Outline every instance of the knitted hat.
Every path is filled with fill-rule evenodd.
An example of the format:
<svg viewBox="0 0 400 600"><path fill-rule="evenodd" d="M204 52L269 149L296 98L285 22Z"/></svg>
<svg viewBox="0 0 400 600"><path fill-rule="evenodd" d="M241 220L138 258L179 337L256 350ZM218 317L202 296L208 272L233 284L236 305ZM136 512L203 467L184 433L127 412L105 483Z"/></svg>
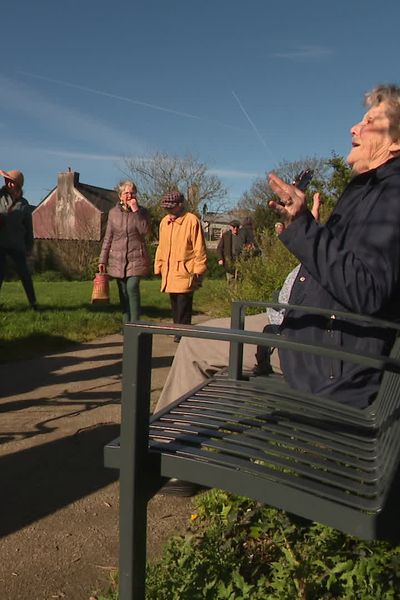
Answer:
<svg viewBox="0 0 400 600"><path fill-rule="evenodd" d="M185 200L183 194L178 191L174 191L176 192L171 192L164 195L161 200L161 207L165 209L168 209L173 208L177 205L184 202Z"/></svg>

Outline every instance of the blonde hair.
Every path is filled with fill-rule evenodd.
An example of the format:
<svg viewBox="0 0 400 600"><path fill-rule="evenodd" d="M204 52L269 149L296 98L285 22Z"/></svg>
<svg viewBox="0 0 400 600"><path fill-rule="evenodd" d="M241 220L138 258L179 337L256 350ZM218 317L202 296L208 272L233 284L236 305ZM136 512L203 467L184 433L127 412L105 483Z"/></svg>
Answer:
<svg viewBox="0 0 400 600"><path fill-rule="evenodd" d="M396 140L400 138L400 87L393 84L388 84L386 85L379 85L366 93L365 96L365 106L369 108L376 106L384 102L387 104L386 114L390 123L390 133L392 138Z"/></svg>

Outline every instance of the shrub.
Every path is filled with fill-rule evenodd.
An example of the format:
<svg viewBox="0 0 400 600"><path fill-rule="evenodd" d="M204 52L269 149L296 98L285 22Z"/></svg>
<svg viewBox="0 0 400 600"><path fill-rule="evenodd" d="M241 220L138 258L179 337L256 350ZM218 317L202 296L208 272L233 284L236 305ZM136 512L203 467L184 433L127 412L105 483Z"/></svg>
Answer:
<svg viewBox="0 0 400 600"><path fill-rule="evenodd" d="M215 305L219 307L219 314L230 314L230 305L232 300L271 301L276 295L276 291L280 289L288 273L298 264L298 260L291 254L277 237L265 230L259 240L259 254L255 255L243 253L237 263L240 274L239 280L235 286L222 285L214 290Z"/></svg>
<svg viewBox="0 0 400 600"><path fill-rule="evenodd" d="M161 600L366 600L372 599L393 600L400 597L397 591L400 584L400 547L393 547L383 542L364 542L332 529L259 504L248 499L234 496L222 491L213 490L196 498L196 512L192 517L191 534L185 537L175 538L167 545L162 561L148 568L147 598Z"/></svg>
<svg viewBox="0 0 400 600"><path fill-rule="evenodd" d="M224 268L218 265L218 257L216 251L211 249L207 249L207 270L206 277L210 279L225 279L225 272Z"/></svg>
<svg viewBox="0 0 400 600"><path fill-rule="evenodd" d="M257 256L247 256L244 252L241 256L238 262L238 266L241 277L234 293L238 299L265 301L271 300L274 294L282 285L288 273L298 264L298 260L293 256L276 236L270 234L266 229L261 236L259 242L260 254Z"/></svg>

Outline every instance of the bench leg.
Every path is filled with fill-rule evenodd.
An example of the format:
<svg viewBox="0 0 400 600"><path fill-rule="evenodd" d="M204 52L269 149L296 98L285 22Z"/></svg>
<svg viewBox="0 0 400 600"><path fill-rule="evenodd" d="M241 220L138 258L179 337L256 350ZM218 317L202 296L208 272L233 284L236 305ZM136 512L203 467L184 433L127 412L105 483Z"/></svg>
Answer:
<svg viewBox="0 0 400 600"><path fill-rule="evenodd" d="M120 524L119 577L119 600L145 600L146 556L147 512L147 499L143 493L135 491L131 481L125 482L121 476L120 487Z"/></svg>
<svg viewBox="0 0 400 600"><path fill-rule="evenodd" d="M120 592L119 600L145 600L147 503L149 499L147 477L149 412L151 381L151 360L152 340L150 335L137 335L128 328L125 334L124 347L121 428L120 496L120 582L119 586Z"/></svg>

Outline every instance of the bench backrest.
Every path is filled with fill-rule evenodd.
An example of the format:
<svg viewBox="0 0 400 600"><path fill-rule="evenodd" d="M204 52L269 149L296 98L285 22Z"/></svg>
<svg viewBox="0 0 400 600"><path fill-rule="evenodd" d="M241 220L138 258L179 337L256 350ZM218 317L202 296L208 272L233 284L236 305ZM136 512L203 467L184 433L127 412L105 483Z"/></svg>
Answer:
<svg viewBox="0 0 400 600"><path fill-rule="evenodd" d="M367 409L351 409L355 411L359 411L363 421L368 420L370 424L377 428L381 427L386 420L399 417L400 409L400 325L379 319L353 313L337 311L335 314L336 318L363 323L386 329L390 332L394 331L397 337L388 357L366 357L359 355L354 361L367 366L370 359L374 359L377 363L375 368L381 368L383 372L382 382L378 393L375 399ZM261 308L265 310L269 307L276 309L294 308L307 313L321 315L328 319L332 318L332 311L313 307L307 307L277 303L248 301L236 301L232 303L231 320L231 328L236 329L244 329L246 308ZM242 369L243 349L241 343L231 342L229 364L229 373L232 378L239 379L243 377ZM293 342L293 346L289 345L294 351L300 351ZM276 347L280 346L279 336L276 336ZM315 347L315 353L319 352L320 348ZM312 346L308 344L309 350L313 350ZM334 350L341 351L340 346Z"/></svg>

